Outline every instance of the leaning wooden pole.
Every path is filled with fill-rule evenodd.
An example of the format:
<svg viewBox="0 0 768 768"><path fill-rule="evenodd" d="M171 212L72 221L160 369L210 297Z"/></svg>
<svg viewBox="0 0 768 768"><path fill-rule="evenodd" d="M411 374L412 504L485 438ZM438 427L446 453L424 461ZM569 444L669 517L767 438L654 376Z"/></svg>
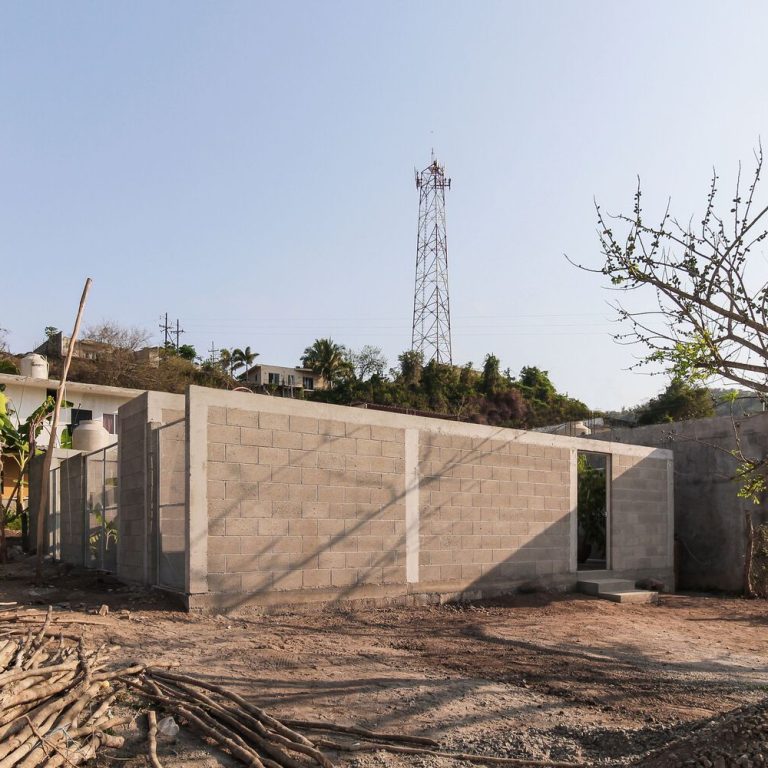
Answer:
<svg viewBox="0 0 768 768"><path fill-rule="evenodd" d="M57 431L61 406L65 389L66 381L78 334L85 305L93 280L89 277L85 282L73 330L70 339L65 360L56 394L55 404L52 416L49 442L43 463L38 506L36 514L37 533L36 538L37 561L36 568L36 579L39 583L42 579L42 567L44 555L46 510L48 505L48 500L51 468L57 437Z"/></svg>

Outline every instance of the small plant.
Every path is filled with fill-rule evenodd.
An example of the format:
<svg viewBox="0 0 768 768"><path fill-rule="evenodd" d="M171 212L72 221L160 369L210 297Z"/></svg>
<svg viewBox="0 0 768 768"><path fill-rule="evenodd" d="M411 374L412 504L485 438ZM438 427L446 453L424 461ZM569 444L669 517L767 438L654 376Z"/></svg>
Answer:
<svg viewBox="0 0 768 768"><path fill-rule="evenodd" d="M104 536L104 552L109 551L111 545L116 545L118 540L118 530L115 521L105 519L101 505L98 503L95 505L89 505L89 514L95 521L95 525L91 529L88 541L90 555L94 558L97 558L99 554L102 535Z"/></svg>

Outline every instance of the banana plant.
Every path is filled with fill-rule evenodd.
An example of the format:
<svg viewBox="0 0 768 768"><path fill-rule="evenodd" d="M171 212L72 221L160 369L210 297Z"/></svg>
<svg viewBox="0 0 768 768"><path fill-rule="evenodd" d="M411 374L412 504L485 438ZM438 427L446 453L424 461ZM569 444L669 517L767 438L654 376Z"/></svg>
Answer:
<svg viewBox="0 0 768 768"><path fill-rule="evenodd" d="M0 389L0 472L5 460L14 462L18 469L18 476L14 487L8 499L0 499L0 562L5 562L6 549L5 542L5 529L8 522L15 517L10 511L15 507L17 515L21 512L22 491L27 482L30 460L39 452L36 446L37 440L53 411L55 406L55 397L49 396L22 424L4 392ZM72 407L71 403L63 402L61 407Z"/></svg>

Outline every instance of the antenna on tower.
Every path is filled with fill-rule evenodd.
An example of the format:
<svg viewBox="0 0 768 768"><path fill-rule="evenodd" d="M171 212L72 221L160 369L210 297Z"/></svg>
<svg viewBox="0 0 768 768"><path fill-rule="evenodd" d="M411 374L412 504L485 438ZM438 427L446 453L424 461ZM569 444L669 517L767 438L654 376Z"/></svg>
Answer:
<svg viewBox="0 0 768 768"><path fill-rule="evenodd" d="M419 191L419 209L412 337L412 349L421 353L425 363L435 360L439 363L452 364L446 230L445 221L445 188L451 189L451 178L446 178L444 167L439 164L432 150L431 163L425 170L415 172L416 187Z"/></svg>

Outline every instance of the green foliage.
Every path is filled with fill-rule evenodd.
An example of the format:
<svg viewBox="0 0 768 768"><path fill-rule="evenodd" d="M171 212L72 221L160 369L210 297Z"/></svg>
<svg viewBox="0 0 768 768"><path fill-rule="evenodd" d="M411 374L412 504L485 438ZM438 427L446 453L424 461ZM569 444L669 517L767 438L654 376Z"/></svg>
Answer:
<svg viewBox="0 0 768 768"><path fill-rule="evenodd" d="M20 371L18 367L13 360L6 358L0 358L0 373L5 374L19 375Z"/></svg>
<svg viewBox="0 0 768 768"><path fill-rule="evenodd" d="M329 338L316 339L312 345L306 348L302 357L302 365L325 379L332 387L341 384L346 380L354 376L354 370L349 358L349 353L345 347L334 342Z"/></svg>
<svg viewBox="0 0 768 768"><path fill-rule="evenodd" d="M36 441L53 412L56 400L50 395L24 422L20 422L16 413L5 394L0 390L0 456L3 462L11 461L18 466L18 482L4 506L0 499L0 527L14 516L11 511L15 501L15 513L21 512L21 506L18 502L22 496L21 490L26 485L29 463L33 455L37 452ZM72 407L72 403L64 401L61 407Z"/></svg>
<svg viewBox="0 0 768 768"><path fill-rule="evenodd" d="M410 387L418 387L420 383L423 365L423 357L422 353L415 350L410 350L403 353L397 358L400 365L400 376L404 385Z"/></svg>
<svg viewBox="0 0 768 768"><path fill-rule="evenodd" d="M118 541L118 528L115 521L105 519L101 504L98 503L94 505L89 504L88 509L89 515L93 517L95 522L92 526L88 541L89 551L92 558L97 558L101 546L102 534L104 538L104 548L105 552L109 550L111 545L116 545ZM95 526L99 528L94 531Z"/></svg>
<svg viewBox="0 0 768 768"><path fill-rule="evenodd" d="M638 410L637 424L646 425L709 417L715 415L715 409L713 399L710 393L706 388L693 386L680 378L673 378L663 393L652 399Z"/></svg>
<svg viewBox="0 0 768 768"><path fill-rule="evenodd" d="M519 387L527 399L544 403L549 402L556 393L555 387L550 380L547 371L543 371L534 366L524 366L521 370L518 382Z"/></svg>
<svg viewBox="0 0 768 768"><path fill-rule="evenodd" d="M739 462L736 469L735 478L739 485L737 497L748 500L757 505L761 503L766 491L766 473L768 469L768 459L754 460L743 456L738 449L730 452Z"/></svg>
<svg viewBox="0 0 768 768"><path fill-rule="evenodd" d="M533 367L523 368L519 382L507 371L502 374L500 360L492 353L485 357L483 371L473 370L471 363L462 367L440 364L433 360L425 365L420 352L409 350L398 356L399 367L383 375L383 364L376 364L373 373L365 378L359 374L370 369L350 365L332 376L330 389L313 391L311 399L343 404L369 403L411 411L439 414L477 423L511 427L527 428L581 419L590 413L583 403L558 393L545 372ZM330 358L336 359L344 348L328 339L322 339L306 350L303 362L319 372L330 369L322 363ZM356 360L355 353L346 353L347 362Z"/></svg>
<svg viewBox="0 0 768 768"><path fill-rule="evenodd" d="M502 375L500 369L500 361L494 354L488 354L485 358L483 368L481 386L483 393L487 395L493 395L501 389L502 383Z"/></svg>
<svg viewBox="0 0 768 768"><path fill-rule="evenodd" d="M592 544L605 543L607 514L606 497L606 477L604 471L591 465L586 455L580 454L577 461L578 487L577 515L579 530L579 538Z"/></svg>
<svg viewBox="0 0 768 768"><path fill-rule="evenodd" d="M246 372L250 368L258 354L258 353L252 351L251 346L246 346L244 349L236 348L231 351L231 368L233 372L244 367Z"/></svg>

